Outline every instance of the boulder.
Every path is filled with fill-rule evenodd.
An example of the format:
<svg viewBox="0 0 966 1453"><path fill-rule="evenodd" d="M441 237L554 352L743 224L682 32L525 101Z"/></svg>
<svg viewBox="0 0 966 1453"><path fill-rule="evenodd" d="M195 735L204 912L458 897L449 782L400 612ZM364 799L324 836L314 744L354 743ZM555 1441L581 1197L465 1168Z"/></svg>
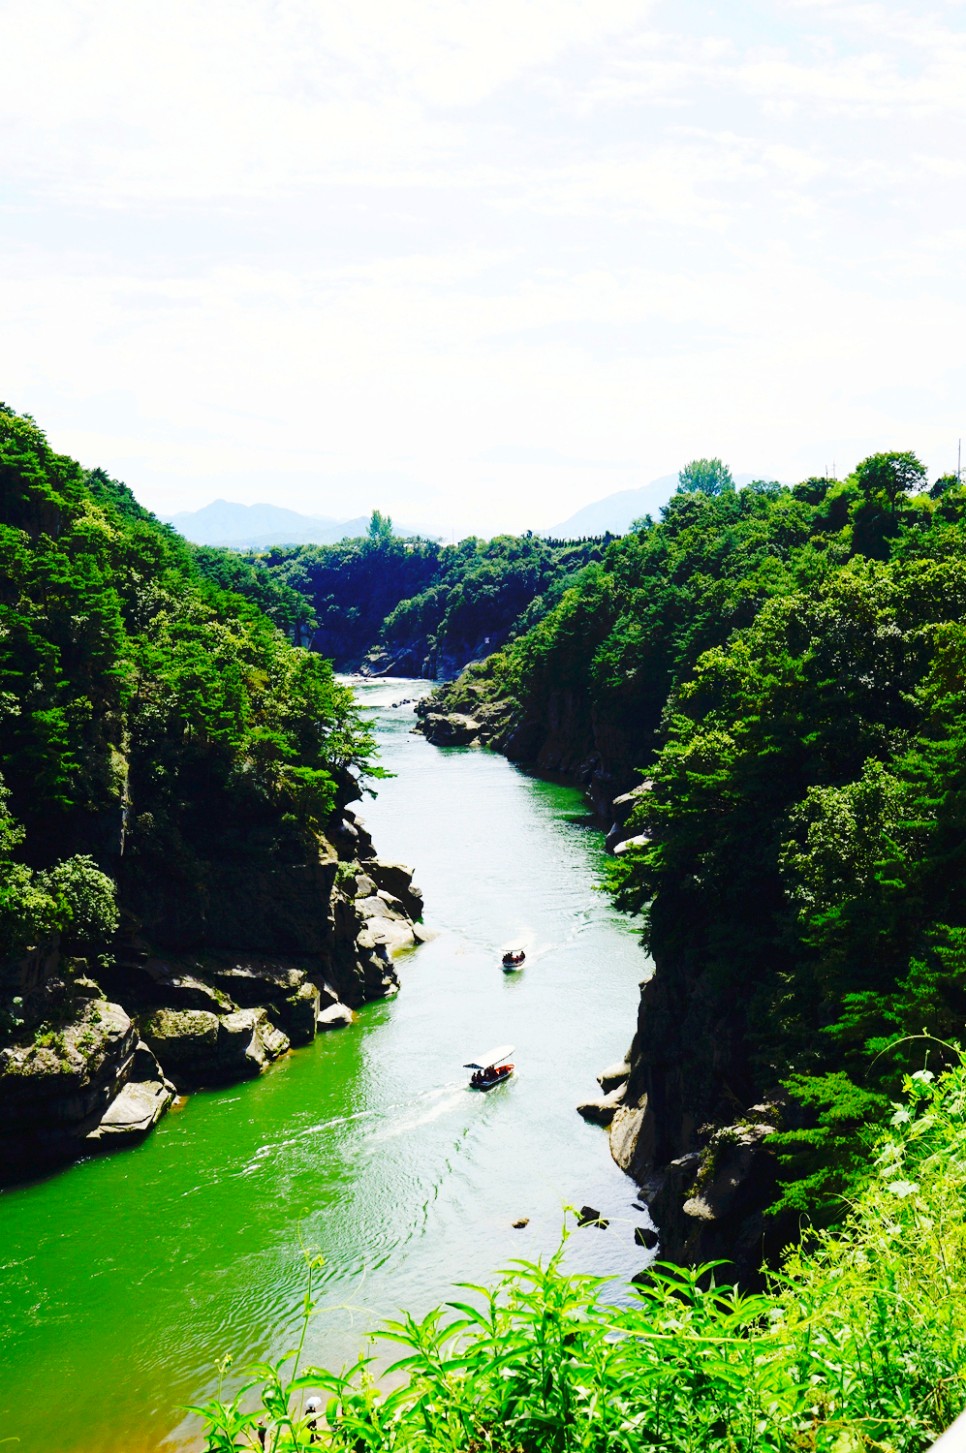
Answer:
<svg viewBox="0 0 966 1453"><path fill-rule="evenodd" d="M86 1146L86 1136L103 1120L130 1078L154 1073L161 1087L159 1095L166 1103L170 1097L153 1057L139 1054L137 1036L128 1014L119 1006L101 998L82 1003L74 1019L54 1030L37 1031L30 1042L7 1047L0 1055L0 1178L9 1179L54 1161L72 1157Z"/></svg>
<svg viewBox="0 0 966 1453"><path fill-rule="evenodd" d="M582 1102L577 1105L577 1111L585 1120L604 1126L610 1125L617 1110L622 1104L624 1096L624 1087L620 1085L604 1096Z"/></svg>
<svg viewBox="0 0 966 1453"><path fill-rule="evenodd" d="M162 1078L153 1080L129 1081L110 1104L96 1127L86 1135L86 1142L94 1146L114 1145L120 1142L140 1139L150 1131L166 1111L174 1097L174 1092Z"/></svg>
<svg viewBox="0 0 966 1453"><path fill-rule="evenodd" d="M309 1044L314 1036L316 1021L320 1006L320 989L316 984L306 981L283 1001L276 1013L278 1024L293 1045Z"/></svg>
<svg viewBox="0 0 966 1453"><path fill-rule="evenodd" d="M376 895L366 900L353 900L338 892L332 902L331 954L327 966L327 975L339 1001L352 1007L386 996L398 990L398 982L390 960L388 940L393 936L385 931L375 935L369 928L378 922L375 918L366 918L360 910L360 902L372 903L375 898L382 909L386 907ZM411 926L401 921L398 930L409 929L404 941L412 943ZM392 920L381 920L384 931L393 926Z"/></svg>
<svg viewBox="0 0 966 1453"><path fill-rule="evenodd" d="M600 1211L588 1205L583 1205L578 1213L577 1226L582 1227L593 1226L599 1229L608 1229L609 1221L601 1215Z"/></svg>
<svg viewBox="0 0 966 1453"><path fill-rule="evenodd" d="M471 745L477 742L482 723L472 717L456 712L450 713L428 712L422 718L422 731L430 742L439 746L462 746Z"/></svg>
<svg viewBox="0 0 966 1453"><path fill-rule="evenodd" d="M332 1005L340 1002L340 996L334 986L327 981L323 981L319 987L319 1008L317 1013Z"/></svg>
<svg viewBox="0 0 966 1453"><path fill-rule="evenodd" d="M369 897L357 899L355 904L357 912L366 920L374 919L405 919L407 916L400 901L381 889ZM366 925L371 929L371 923Z"/></svg>
<svg viewBox="0 0 966 1453"><path fill-rule="evenodd" d="M308 976L307 970L283 959L239 956L225 962L210 962L206 964L206 975L240 1007L251 1008L282 1003L299 989Z"/></svg>
<svg viewBox="0 0 966 1453"><path fill-rule="evenodd" d="M353 1013L348 1007L340 1003L335 1003L320 1012L317 1018L317 1028L321 1032L348 1026L353 1022Z"/></svg>
<svg viewBox="0 0 966 1453"><path fill-rule="evenodd" d="M369 871L378 888L388 893L401 903L409 916L415 919L421 918L424 906L424 897L421 890L413 885L413 870L403 864L375 858L368 865Z"/></svg>
<svg viewBox="0 0 966 1453"><path fill-rule="evenodd" d="M645 1099L640 1105L623 1104L616 1109L609 1128L609 1146L612 1157L619 1167L629 1174L639 1177L652 1162L655 1136L654 1118Z"/></svg>
<svg viewBox="0 0 966 1453"><path fill-rule="evenodd" d="M256 1075L270 1061L277 1058L289 1048L289 1041L286 1035L273 1024L264 1007L237 1011L222 1018L219 1025L217 1056L212 1068L218 1078L240 1078Z"/></svg>
<svg viewBox="0 0 966 1453"><path fill-rule="evenodd" d="M205 1010L192 1010L160 1009L150 1016L142 1026L143 1038L160 1063L165 1073L177 1083L202 1081L217 1063L220 1020L216 1014Z"/></svg>
<svg viewBox="0 0 966 1453"><path fill-rule="evenodd" d="M364 949L384 947L387 952L391 953L413 945L416 941L412 923L401 902L381 888L371 897L355 901L354 907L365 923L365 928L357 935L357 943Z"/></svg>
<svg viewBox="0 0 966 1453"><path fill-rule="evenodd" d="M622 826L627 822L640 799L653 790L653 781L647 779L629 791L614 798L612 804L612 811L615 824Z"/></svg>
<svg viewBox="0 0 966 1453"><path fill-rule="evenodd" d="M597 1081L605 1095L627 1082L630 1072L630 1065L626 1060L610 1066L597 1076Z"/></svg>

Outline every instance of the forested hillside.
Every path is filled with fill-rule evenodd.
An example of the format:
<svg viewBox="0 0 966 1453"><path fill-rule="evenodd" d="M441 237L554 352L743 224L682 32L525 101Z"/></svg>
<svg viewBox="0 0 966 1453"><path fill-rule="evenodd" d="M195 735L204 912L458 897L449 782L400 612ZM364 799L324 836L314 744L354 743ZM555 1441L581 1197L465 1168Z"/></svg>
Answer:
<svg viewBox="0 0 966 1453"><path fill-rule="evenodd" d="M471 715L481 735L512 756L583 775L602 803L637 783L616 872L620 902L641 912L657 971L643 993L630 1077L612 1134L619 1158L642 1179L675 1163L661 1193L666 1219L679 1218L679 1250L725 1249L716 1222L760 1239L763 1227L743 1213L770 1197L771 1157L757 1153L764 1138L780 1147L783 1206L794 1212L833 1216L865 1156L861 1127L884 1107L905 1069L943 1058L943 1048L909 1036L962 1037L966 1006L966 490L951 476L927 489L924 471L912 454L867 458L847 480L678 493L658 521L617 542L534 629L436 695L429 712ZM744 1145L746 1203L738 1195L719 1216L700 1194L731 1154L727 1146Z"/></svg>
<svg viewBox="0 0 966 1453"><path fill-rule="evenodd" d="M450 547L419 539L401 540L393 535L390 521L374 512L367 537L330 546L276 549L248 557L252 566L278 584L298 592L311 608L315 625L299 637L334 660L338 669L362 669L368 673L449 679L470 661L484 656L529 627L556 602L586 564L601 560L609 537L580 542L543 540L530 534L521 537L498 536L488 541L470 538Z"/></svg>
<svg viewBox="0 0 966 1453"><path fill-rule="evenodd" d="M326 658L292 646L286 636L306 615L301 598L239 560L194 549L138 506L126 487L53 452L32 419L0 408L0 1098L7 1136L69 1149L97 1130L106 1107L134 1071L132 1014L153 1047L139 1062L163 1096L155 1049L169 1078L186 1082L252 1072L292 1039L314 1035L322 975L357 1002L394 986L387 957L354 946L361 921L336 880L337 858L365 855L369 845L342 812L373 767L371 738ZM257 955L275 955L274 967L258 967Z"/></svg>

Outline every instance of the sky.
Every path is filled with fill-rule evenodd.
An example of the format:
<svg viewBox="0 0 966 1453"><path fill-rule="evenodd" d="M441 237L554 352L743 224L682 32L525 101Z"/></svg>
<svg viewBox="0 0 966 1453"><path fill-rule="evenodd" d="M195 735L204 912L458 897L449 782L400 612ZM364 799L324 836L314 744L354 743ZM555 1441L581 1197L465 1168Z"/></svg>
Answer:
<svg viewBox="0 0 966 1453"><path fill-rule="evenodd" d="M218 497L348 519L378 507L404 522L445 532L542 529L602 495L642 485L698 456L721 456L735 471L786 480L847 471L873 450L915 449L933 476L954 468L966 424L966 0L922 0L917 4L808 0L208 0L0 0L3 76L0 96L0 399L37 419L56 448L122 479L158 514L197 508Z"/></svg>

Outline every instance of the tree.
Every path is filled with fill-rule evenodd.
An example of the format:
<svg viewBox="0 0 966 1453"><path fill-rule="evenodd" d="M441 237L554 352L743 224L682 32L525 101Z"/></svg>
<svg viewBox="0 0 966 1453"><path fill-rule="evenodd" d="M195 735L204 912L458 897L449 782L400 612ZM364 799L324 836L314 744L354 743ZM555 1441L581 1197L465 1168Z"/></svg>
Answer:
<svg viewBox="0 0 966 1453"><path fill-rule="evenodd" d="M884 497L893 512L900 495L924 488L927 476L925 468L914 453L907 451L872 454L856 467L855 478L867 500L871 503Z"/></svg>
<svg viewBox="0 0 966 1453"><path fill-rule="evenodd" d="M678 490L687 493L694 493L698 492L714 496L735 489L734 479L729 469L720 458L701 458L690 461L678 474Z"/></svg>
<svg viewBox="0 0 966 1453"><path fill-rule="evenodd" d="M389 544L394 536L393 524L391 518L387 515L383 515L379 509L373 509L368 528L368 541L374 546L379 546Z"/></svg>
<svg viewBox="0 0 966 1453"><path fill-rule="evenodd" d="M929 491L930 499L938 499L951 489L958 487L961 482L958 474L948 473L938 477Z"/></svg>

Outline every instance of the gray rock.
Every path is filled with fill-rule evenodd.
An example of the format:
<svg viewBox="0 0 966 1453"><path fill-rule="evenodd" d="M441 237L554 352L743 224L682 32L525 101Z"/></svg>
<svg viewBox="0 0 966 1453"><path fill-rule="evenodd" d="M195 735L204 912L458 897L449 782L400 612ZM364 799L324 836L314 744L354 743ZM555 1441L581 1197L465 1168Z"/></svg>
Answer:
<svg viewBox="0 0 966 1453"><path fill-rule="evenodd" d="M400 902L410 917L416 919L421 918L424 907L424 895L413 883L413 870L403 864L377 858L371 861L368 869L379 888L387 892Z"/></svg>
<svg viewBox="0 0 966 1453"><path fill-rule="evenodd" d="M204 968L201 963L189 960L149 956L135 962L119 961L115 969L107 971L107 987L139 1006L202 1010L217 1014L233 1009L233 1003L227 994L203 977Z"/></svg>
<svg viewBox="0 0 966 1453"><path fill-rule="evenodd" d="M377 894L369 898L356 901L354 906L365 921L365 927L357 934L357 942L360 948L367 950L385 949L389 954L413 945L416 941L412 923L399 900L383 890L378 890Z"/></svg>
<svg viewBox="0 0 966 1453"><path fill-rule="evenodd" d="M609 1094L614 1089L625 1084L630 1074L630 1065L626 1060L610 1066L597 1076L597 1081L605 1095Z"/></svg>
<svg viewBox="0 0 966 1453"><path fill-rule="evenodd" d="M601 1216L600 1211L588 1205L584 1205L579 1210L577 1223L578 1227L592 1226L602 1230L609 1226L609 1221Z"/></svg>
<svg viewBox="0 0 966 1453"><path fill-rule="evenodd" d="M610 1151L613 1159L622 1170L634 1175L639 1166L646 1165L653 1156L654 1126L646 1102L638 1106L625 1104L617 1108L610 1125L609 1134Z"/></svg>
<svg viewBox="0 0 966 1453"><path fill-rule="evenodd" d="M438 713L428 712L423 716L422 731L431 743L442 746L472 745L477 741L482 724L474 718L460 713Z"/></svg>
<svg viewBox="0 0 966 1453"><path fill-rule="evenodd" d="M577 1111L585 1120L604 1126L610 1125L617 1110L623 1102L624 1092L624 1086L620 1085L606 1095L585 1101L577 1105Z"/></svg>
<svg viewBox="0 0 966 1453"><path fill-rule="evenodd" d="M317 1019L317 1026L320 1032L349 1026L353 1021L353 1015L351 1009L340 1003L336 1003L321 1011Z"/></svg>
<svg viewBox="0 0 966 1453"><path fill-rule="evenodd" d="M279 1006L277 1017L280 1026L293 1044L300 1045L309 1043L314 1038L316 1021L320 1006L321 997L319 988L316 984L306 981Z"/></svg>
<svg viewBox="0 0 966 1453"><path fill-rule="evenodd" d="M110 1102L134 1052L137 1036L130 1018L120 1006L101 1000L86 1003L79 1017L38 1043L9 1047L0 1054L0 1117L6 1129L34 1124L42 1128L69 1132L90 1117L99 1117Z"/></svg>
<svg viewBox="0 0 966 1453"><path fill-rule="evenodd" d="M621 841L617 842L613 847L613 851L615 855L621 855L633 849L644 847L651 841L650 835L646 833L642 833L634 836L625 838Z"/></svg>
<svg viewBox="0 0 966 1453"><path fill-rule="evenodd" d="M279 1057L290 1049L290 1041L283 1031L273 1024L266 1015L257 1032L265 1058L271 1061Z"/></svg>
<svg viewBox="0 0 966 1453"><path fill-rule="evenodd" d="M299 989L308 976L306 970L280 959L246 957L227 964L212 964L207 967L207 975L241 1007L254 1008L271 1004L280 1004Z"/></svg>
<svg viewBox="0 0 966 1453"><path fill-rule="evenodd" d="M378 890L376 894L366 898L356 900L355 906L357 910L366 920L377 919L399 919L407 916L399 900L382 890ZM373 925L369 924L370 930Z"/></svg>
<svg viewBox="0 0 966 1453"><path fill-rule="evenodd" d="M289 1048L288 1037L272 1023L264 1007L237 1010L219 1017L204 1011L159 1010L144 1024L144 1037L163 1067L177 1085L219 1083L257 1074L263 1066Z"/></svg>
<svg viewBox="0 0 966 1453"><path fill-rule="evenodd" d="M176 1083L183 1079L202 1075L217 1063L220 1022L217 1014L204 1010L161 1009L152 1014L142 1027L143 1037L165 1071Z"/></svg>
<svg viewBox="0 0 966 1453"><path fill-rule="evenodd" d="M291 1046L288 1038L270 1019L265 1008L241 1010L222 1018L219 1029L218 1059L214 1069L221 1076L239 1077L257 1074L269 1062L277 1058Z"/></svg>
<svg viewBox="0 0 966 1453"><path fill-rule="evenodd" d="M163 1080L156 1080L130 1081L125 1084L105 1112L96 1128L87 1134L86 1141L94 1146L139 1139L150 1131L166 1111L175 1095Z"/></svg>
<svg viewBox="0 0 966 1453"><path fill-rule="evenodd" d="M319 987L319 1007L317 1014L326 1008L334 1004L340 1003L340 996L336 989L328 981L324 981Z"/></svg>

